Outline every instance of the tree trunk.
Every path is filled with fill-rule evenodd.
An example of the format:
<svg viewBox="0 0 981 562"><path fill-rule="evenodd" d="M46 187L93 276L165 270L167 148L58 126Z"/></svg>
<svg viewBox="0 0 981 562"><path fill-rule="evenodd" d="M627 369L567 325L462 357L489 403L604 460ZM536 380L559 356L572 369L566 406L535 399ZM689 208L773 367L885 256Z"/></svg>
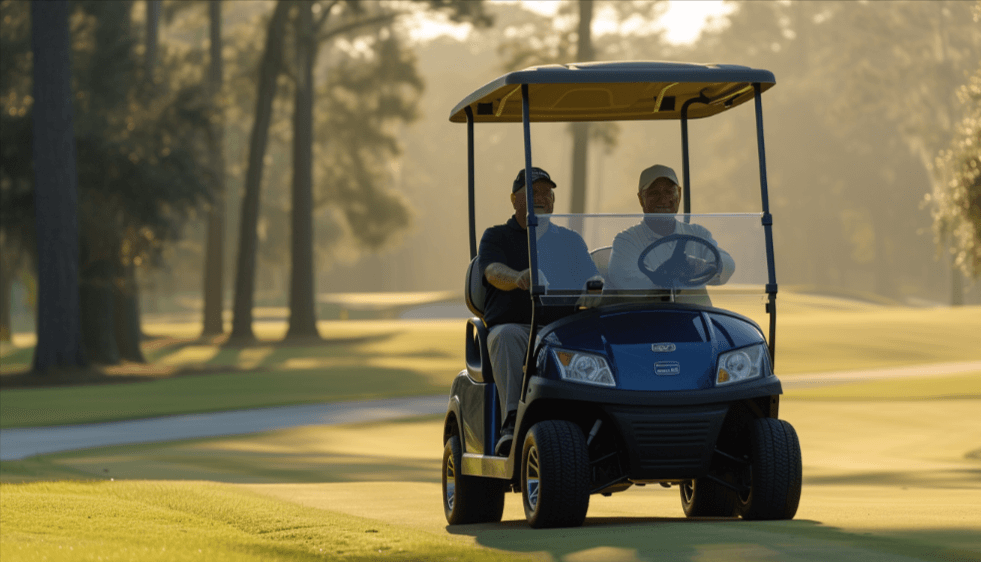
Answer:
<svg viewBox="0 0 981 562"><path fill-rule="evenodd" d="M13 280L15 275L15 263L19 260L14 256L15 252L7 245L2 243L2 239L0 239L0 342L10 342L12 334L11 309Z"/></svg>
<svg viewBox="0 0 981 562"><path fill-rule="evenodd" d="M33 371L42 374L52 369L79 367L85 364L81 343L78 271L79 266L78 193L71 82L70 38L68 23L69 7L66 0L31 3L31 17L33 61L33 120L33 150L35 181L38 289L37 340L33 362Z"/></svg>
<svg viewBox="0 0 981 562"><path fill-rule="evenodd" d="M105 365L117 364L120 360L114 319L115 264L118 259L118 252L112 252L105 248L93 249L90 244L83 241L81 250L82 260L81 282L79 288L82 341L86 358L93 363Z"/></svg>
<svg viewBox="0 0 981 562"><path fill-rule="evenodd" d="M223 316L224 231L225 201L225 163L223 146L224 134L223 109L219 101L223 78L221 22L221 0L212 0L209 4L210 36L210 56L211 60L208 83L214 110L218 118L213 124L210 138L210 150L215 182L212 205L208 217L206 249L204 268L204 290L203 335L215 335L224 333Z"/></svg>
<svg viewBox="0 0 981 562"><path fill-rule="evenodd" d="M113 315L115 338L115 342L121 359L142 363L146 362L140 346L142 338L142 329L139 304L139 288L136 273L136 267L131 263L126 265L118 264L116 282L113 286Z"/></svg>
<svg viewBox="0 0 981 562"><path fill-rule="evenodd" d="M155 83L154 74L157 58L159 21L161 9L160 0L146 0L146 30L145 53L144 63L145 65L145 79L147 84L148 90L152 91Z"/></svg>
<svg viewBox="0 0 981 562"><path fill-rule="evenodd" d="M571 202L570 213L579 214L585 213L586 199L587 164L589 135L589 123L576 123L572 125L573 143L571 178ZM577 62L584 62L591 61L594 57L591 35L591 25L593 17L593 0L578 0L579 12L577 55Z"/></svg>
<svg viewBox="0 0 981 562"><path fill-rule="evenodd" d="M312 27L312 4L300 3L296 21L296 52L297 74L294 109L292 213L290 309L290 317L287 338L304 337L319 337L316 324L314 289L312 198L313 86L313 55L316 45Z"/></svg>
<svg viewBox="0 0 981 562"><path fill-rule="evenodd" d="M250 142L249 157L241 215L231 338L242 340L255 340L252 325L252 310L254 295L258 238L258 221L260 197L260 187L273 102L276 92L277 80L281 70L285 24L289 6L285 1L279 0L269 23L265 50L260 67L256 112Z"/></svg>

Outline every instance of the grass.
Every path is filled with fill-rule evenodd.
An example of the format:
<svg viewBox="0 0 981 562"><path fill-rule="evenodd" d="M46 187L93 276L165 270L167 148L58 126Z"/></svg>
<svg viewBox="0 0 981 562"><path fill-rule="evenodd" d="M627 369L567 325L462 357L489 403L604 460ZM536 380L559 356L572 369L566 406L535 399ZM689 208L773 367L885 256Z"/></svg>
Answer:
<svg viewBox="0 0 981 562"><path fill-rule="evenodd" d="M4 530L0 546L0 557L6 562L45 560L288 561L325 560L467 560L488 561L513 559L513 554L486 549L475 549L449 537L331 511L307 507L264 496L233 486L201 482L53 482L0 486L4 508L0 515L0 523Z"/></svg>
<svg viewBox="0 0 981 562"><path fill-rule="evenodd" d="M796 400L803 399L865 401L873 400L878 401L888 400L977 399L981 398L981 371L948 376L913 377L894 380L880 380L839 384L790 391L790 396Z"/></svg>
<svg viewBox="0 0 981 562"><path fill-rule="evenodd" d="M103 369L90 382L104 383L81 386L18 388L12 381L31 379L25 375L10 374L28 368L33 349L5 347L0 358L0 428L96 422L222 410L358 399L445 393L454 375L463 367L463 320L367 320L320 322L324 342L293 344L279 342L286 325L265 322L257 324L258 343L248 347L229 346L218 340L198 339L196 323L155 323L145 327L155 337L144 344L149 365L125 365ZM981 359L977 336L981 331L981 307L923 309L887 306L805 294L781 293L778 322L776 368L781 377L800 373L880 368ZM962 378L962 385L971 386L971 378ZM892 393L902 397L901 384Z"/></svg>
<svg viewBox="0 0 981 562"><path fill-rule="evenodd" d="M325 330L326 341L299 346L266 341L254 347L239 348L205 343L186 337L170 337L149 341L146 352L150 366L130 365L109 369L99 382L124 381L128 384L103 384L64 387L0 388L0 428L84 423L179 414L306 403L319 403L361 399L444 393L462 364L461 353L463 329L459 321L376 321L372 322L335 322ZM172 328L171 333L184 334Z"/></svg>
<svg viewBox="0 0 981 562"><path fill-rule="evenodd" d="M301 428L247 436L95 449L0 463L3 527L0 554L3 560L68 559L54 548L93 549L98 539L99 553L144 559L191 560L199 547L208 559L303 559L328 544L326 559L345 559L335 551L344 550L351 559L429 559L492 560L525 556L547 560L976 560L981 552L981 459L977 415L981 400L963 396L956 400L783 400L780 415L795 425L804 451L804 493L794 521L754 523L722 519L684 520L677 491L648 485L606 498L593 496L586 525L581 529L536 531L526 525L519 496L509 493L502 524L447 527L440 506L441 420L434 417L382 423ZM84 480L89 482L29 483L46 478ZM368 529L375 529L361 550L353 550Z"/></svg>

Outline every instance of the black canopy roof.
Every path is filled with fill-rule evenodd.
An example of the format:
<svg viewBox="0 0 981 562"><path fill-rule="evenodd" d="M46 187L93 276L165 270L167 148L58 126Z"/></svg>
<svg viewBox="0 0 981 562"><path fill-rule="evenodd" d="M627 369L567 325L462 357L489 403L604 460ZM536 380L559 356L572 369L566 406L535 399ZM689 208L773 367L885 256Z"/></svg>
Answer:
<svg viewBox="0 0 981 562"><path fill-rule="evenodd" d="M753 83L761 83L761 92L775 85L775 78L770 71L735 65L635 61L631 62L597 62L537 66L506 74L480 88L462 100L451 112L450 122L466 122L465 108L470 106L476 122L522 122L521 84L529 84L530 119L537 122L672 119L680 119L682 106L687 100L704 96L709 103L694 103L689 107L688 118L708 117L745 102L753 98Z"/></svg>

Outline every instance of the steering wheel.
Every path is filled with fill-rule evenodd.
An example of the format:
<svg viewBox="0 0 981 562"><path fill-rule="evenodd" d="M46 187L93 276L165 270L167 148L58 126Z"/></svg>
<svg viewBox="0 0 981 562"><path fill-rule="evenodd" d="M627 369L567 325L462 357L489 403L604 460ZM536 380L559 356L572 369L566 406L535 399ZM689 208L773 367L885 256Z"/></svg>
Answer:
<svg viewBox="0 0 981 562"><path fill-rule="evenodd" d="M643 250L638 259L638 267L651 281L657 287L683 289L700 287L717 275L721 266L721 258L718 249L703 238L694 235L682 234L674 234L658 239ZM684 249L688 242L699 244L708 249L715 258L704 271L696 271L688 262ZM656 248L672 242L677 243L671 256L654 270L648 269L644 259Z"/></svg>

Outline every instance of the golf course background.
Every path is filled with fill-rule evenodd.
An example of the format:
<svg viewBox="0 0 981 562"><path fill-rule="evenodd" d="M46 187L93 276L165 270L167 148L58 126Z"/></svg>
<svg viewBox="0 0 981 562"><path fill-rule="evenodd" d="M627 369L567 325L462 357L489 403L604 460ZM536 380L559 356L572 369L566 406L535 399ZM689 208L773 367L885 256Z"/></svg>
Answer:
<svg viewBox="0 0 981 562"><path fill-rule="evenodd" d="M786 391L779 414L798 430L803 450L804 488L796 520L758 523L724 519L684 520L676 488L636 487L608 498L594 496L584 528L534 531L525 524L519 495L508 494L503 523L447 528L439 500L440 416L359 425L307 427L243 436L74 451L0 463L0 560L21 560L389 560L981 560L981 372L871 380ZM445 393L462 364L463 320L399 320L321 321L325 343L287 346L276 341L286 326L257 324L260 345L238 348L196 338L196 323L147 323L147 364L115 367L84 386L30 387L18 376L31 360L30 347L1 349L0 422L3 428L119 420L175 414L280 405ZM981 360L981 308L911 308L782 291L777 337L776 372L787 382L804 373L863 370Z"/></svg>

